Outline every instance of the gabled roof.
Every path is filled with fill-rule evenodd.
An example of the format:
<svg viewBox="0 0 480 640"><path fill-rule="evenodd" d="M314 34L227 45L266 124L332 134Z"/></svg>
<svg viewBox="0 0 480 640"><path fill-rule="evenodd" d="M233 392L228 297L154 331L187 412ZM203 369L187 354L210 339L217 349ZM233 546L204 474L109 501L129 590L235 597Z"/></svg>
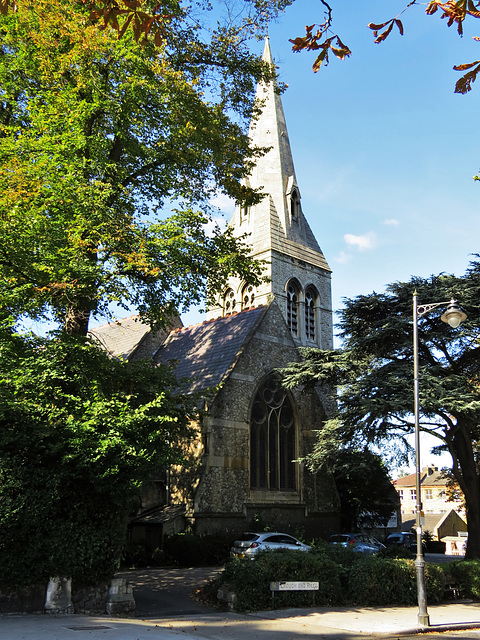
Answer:
<svg viewBox="0 0 480 640"><path fill-rule="evenodd" d="M429 531L435 536L438 536L438 531L442 524L448 519L454 518L458 522L463 523L467 527L466 522L454 508L452 508L442 513L427 513L423 516L424 524L424 530ZM404 514L402 517L402 531L408 531L416 527L416 515Z"/></svg>
<svg viewBox="0 0 480 640"><path fill-rule="evenodd" d="M111 356L123 360L129 360L142 358L146 359L151 358L160 345L166 338L171 329L183 326L178 316L173 318L166 330L162 329L152 331L149 325L141 321L140 316L136 315L91 329L89 333Z"/></svg>
<svg viewBox="0 0 480 640"><path fill-rule="evenodd" d="M425 467L421 473L421 487L427 487L431 486L444 487L447 485L447 480L441 471L440 471L435 467ZM394 486L398 489L403 488L416 487L416 474L410 474L408 475L393 481Z"/></svg>
<svg viewBox="0 0 480 640"><path fill-rule="evenodd" d="M207 390L220 384L228 375L251 338L256 328L263 318L268 308L263 306L174 331L170 334L164 344L159 348L154 357L154 361L158 363L176 362L175 373L177 379L181 384L183 378L190 378L191 382L181 385L182 390L190 393Z"/></svg>

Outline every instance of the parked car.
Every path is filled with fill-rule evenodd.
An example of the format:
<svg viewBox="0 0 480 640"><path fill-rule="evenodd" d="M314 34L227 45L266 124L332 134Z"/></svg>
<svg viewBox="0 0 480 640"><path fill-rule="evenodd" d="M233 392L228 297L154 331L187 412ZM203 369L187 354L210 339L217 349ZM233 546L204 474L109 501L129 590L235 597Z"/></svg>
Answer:
<svg viewBox="0 0 480 640"><path fill-rule="evenodd" d="M269 532L265 533L245 533L238 539L234 541L230 553L230 558L245 558L254 559L256 555L261 551L282 549L300 551L309 551L312 547L301 542L292 536L286 534L275 532Z"/></svg>
<svg viewBox="0 0 480 640"><path fill-rule="evenodd" d="M351 548L353 551L363 553L369 555L373 555L386 548L383 544L374 537L370 535L361 533L353 533L351 534L336 534L331 536L329 540L329 544L343 546L347 548Z"/></svg>
<svg viewBox="0 0 480 640"><path fill-rule="evenodd" d="M417 543L416 534L409 532L397 532L389 535L386 540L386 545L393 545L405 548L414 553L416 553L417 547ZM426 551L426 546L425 542L422 542L423 553Z"/></svg>

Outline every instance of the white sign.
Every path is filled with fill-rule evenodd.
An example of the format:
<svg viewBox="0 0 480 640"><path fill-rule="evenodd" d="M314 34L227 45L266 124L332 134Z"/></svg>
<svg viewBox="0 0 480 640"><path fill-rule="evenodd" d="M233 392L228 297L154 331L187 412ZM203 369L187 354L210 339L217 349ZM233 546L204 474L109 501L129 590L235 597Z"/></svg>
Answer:
<svg viewBox="0 0 480 640"><path fill-rule="evenodd" d="M279 582L270 582L270 591L278 591L315 590L319 590L319 582L292 582L283 581Z"/></svg>

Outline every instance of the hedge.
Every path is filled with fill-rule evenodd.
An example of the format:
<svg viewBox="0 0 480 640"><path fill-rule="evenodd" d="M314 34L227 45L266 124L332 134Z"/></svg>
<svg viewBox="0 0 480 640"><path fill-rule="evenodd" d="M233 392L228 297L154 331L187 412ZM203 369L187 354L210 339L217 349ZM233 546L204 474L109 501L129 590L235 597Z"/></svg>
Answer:
<svg viewBox="0 0 480 640"><path fill-rule="evenodd" d="M445 571L447 578L455 580L457 583L462 597L469 598L476 600L480 600L480 560L460 560L452 562L445 566Z"/></svg>
<svg viewBox="0 0 480 640"><path fill-rule="evenodd" d="M263 552L253 561L235 559L227 564L219 579L219 587L232 591L236 594L235 609L239 611L265 610L273 607L269 586L271 581L319 581L319 590L315 592L285 592L275 593L274 608L290 607L356 605L361 606L416 605L417 600L415 564L413 560L364 556L347 550L343 553L321 549L306 553L285 551ZM428 603L433 604L441 601L445 586L445 576L442 568L436 565L426 565L425 572Z"/></svg>

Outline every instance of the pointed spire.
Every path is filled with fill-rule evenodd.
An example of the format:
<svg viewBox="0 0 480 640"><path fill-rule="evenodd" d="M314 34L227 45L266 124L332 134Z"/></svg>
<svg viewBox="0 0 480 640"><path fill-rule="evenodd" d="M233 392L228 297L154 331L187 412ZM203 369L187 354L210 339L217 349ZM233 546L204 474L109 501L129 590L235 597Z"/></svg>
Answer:
<svg viewBox="0 0 480 640"><path fill-rule="evenodd" d="M269 41L269 37L268 34L265 38L264 50L262 58L264 62L266 62L273 65L273 61L270 48Z"/></svg>
<svg viewBox="0 0 480 640"><path fill-rule="evenodd" d="M257 159L245 183L266 195L258 204L247 208L238 206L230 222L230 227L235 235L246 237L254 258L266 261L265 271L268 281L259 285L253 293L256 304L269 304L273 295L280 307L288 324L288 297L291 288L295 288L296 305L306 305L307 292L309 296L310 320L316 319L315 339L311 339L313 329L306 333L304 311L296 308L300 319L295 336L297 343L306 345L314 343L323 348L332 348L332 328L330 269L302 211L300 196L278 83L274 79L268 82L260 82L257 87L256 98L260 113L251 123L249 134L252 146L269 149L264 155ZM229 281L230 288L224 293L217 306L209 309L207 318L217 317L229 295L233 296L242 310L251 299L251 295L245 288L246 284L234 278ZM262 58L264 62L274 65L267 35ZM314 311L311 306L314 299Z"/></svg>
<svg viewBox="0 0 480 640"><path fill-rule="evenodd" d="M260 188L269 196L255 209L256 225L271 227L269 198L276 214L275 235L279 233L278 220L285 238L322 253L301 210L299 190L295 173L293 158L280 94L276 80L267 83L258 83L256 94L256 98L261 108L261 115L251 123L249 135L253 146L270 148L265 155L258 159L249 179L249 185L253 188ZM268 36L266 36L262 60L273 65L273 60ZM295 220L292 220L292 212L296 210ZM268 219L262 220L262 212ZM327 264L322 256L326 269Z"/></svg>
<svg viewBox="0 0 480 640"><path fill-rule="evenodd" d="M273 200L283 228L286 234L288 228L287 213L285 209L285 191L288 182L296 185L296 181L292 154L280 95L276 81L272 80L267 84L261 83L257 86L256 99L262 109L259 117L251 123L249 136L254 146L271 148L268 152L258 160L250 178L250 185L255 188L263 187L263 191L269 194ZM268 36L266 36L262 59L273 66L273 61Z"/></svg>

